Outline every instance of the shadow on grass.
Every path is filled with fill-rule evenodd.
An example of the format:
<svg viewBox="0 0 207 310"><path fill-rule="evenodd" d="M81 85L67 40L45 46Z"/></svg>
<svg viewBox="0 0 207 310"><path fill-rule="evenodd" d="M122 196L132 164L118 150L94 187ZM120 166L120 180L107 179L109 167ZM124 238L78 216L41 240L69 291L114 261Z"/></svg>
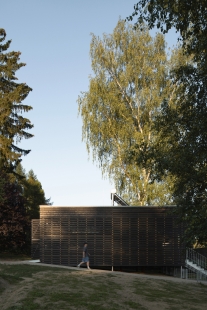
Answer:
<svg viewBox="0 0 207 310"><path fill-rule="evenodd" d="M38 266L22 264L16 265L12 265L0 264L0 278L1 278L13 284L17 283L23 280L23 278L32 278L36 273L43 272L49 272L52 274L56 273L63 270L64 269L59 268L51 267ZM67 270L67 272L72 272L69 270ZM74 272L76 271L71 271Z"/></svg>
<svg viewBox="0 0 207 310"><path fill-rule="evenodd" d="M149 309L158 310L162 309L179 310L187 309L191 310L206 309L207 297L207 286L204 285L179 283L156 279L140 279L123 275L108 274L84 271L79 269L73 270L43 266L23 265L0 265L0 276L13 284L13 290L19 292L19 290L25 293L19 298L7 301L4 292L0 291L0 295L7 303L3 310L66 310L71 309L86 310L117 310L121 309L126 310L138 309L143 310Z"/></svg>
<svg viewBox="0 0 207 310"><path fill-rule="evenodd" d="M176 283L159 279L155 281L147 280L145 281L135 280L133 286L135 289L135 293L141 295L146 298L149 302L159 302L161 301L170 305L168 309L172 310L182 309L186 309L197 310L199 306L204 306L207 302L207 286L202 284L194 283L193 284L187 283Z"/></svg>
<svg viewBox="0 0 207 310"><path fill-rule="evenodd" d="M33 276L34 279L33 284L33 288L28 292L26 297L21 301L21 305L15 305L14 309L12 305L8 310L37 310L42 309L46 310L57 309L74 309L105 310L107 309L116 310L120 309L120 305L115 302L111 299L112 295L117 296L116 291L117 289L121 289L121 285L116 284L108 279L99 276L91 277L90 273L86 274L86 276L81 273L72 271L58 269L56 273L51 273L49 268L42 278L41 273L45 268L39 270L39 274L25 272L27 276ZM18 272L19 276L23 275ZM110 307L108 301L108 300L110 300Z"/></svg>

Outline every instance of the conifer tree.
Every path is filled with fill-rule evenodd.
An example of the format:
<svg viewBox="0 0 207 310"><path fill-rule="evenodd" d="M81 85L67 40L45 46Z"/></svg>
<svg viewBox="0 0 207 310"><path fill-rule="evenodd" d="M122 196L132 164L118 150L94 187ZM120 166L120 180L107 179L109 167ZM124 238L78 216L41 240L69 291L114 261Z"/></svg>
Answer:
<svg viewBox="0 0 207 310"><path fill-rule="evenodd" d="M39 205L51 205L50 198L46 200L45 193L39 180L38 180L36 175L34 174L33 170L31 170L26 174L26 178L24 181L24 196L27 202L26 207L27 213L30 219L38 219L40 210L39 209Z"/></svg>
<svg viewBox="0 0 207 310"><path fill-rule="evenodd" d="M26 214L26 201L22 194L22 189L20 185L16 182L11 182L9 175L4 172L5 171L0 170L0 251L23 251L27 246L27 241L30 234L30 223L29 219Z"/></svg>
<svg viewBox="0 0 207 310"><path fill-rule="evenodd" d="M27 155L31 150L25 150L16 145L24 138L30 138L34 136L26 131L33 127L29 119L25 118L22 114L31 110L31 106L23 104L22 102L28 95L32 89L25 83L17 83L16 71L26 64L19 62L21 53L12 51L6 51L10 48L11 40L3 43L6 37L6 33L4 29L0 29L0 165L1 169L5 169L8 171L12 171L17 164L17 163L21 161L21 155Z"/></svg>
<svg viewBox="0 0 207 310"><path fill-rule="evenodd" d="M18 183L22 188L22 192L26 202L26 212L29 219L38 219L40 215L39 212L39 205L51 205L52 203L50 200L45 197L45 193L42 187L41 183L38 179L33 170L31 170L27 173L20 163L15 170L15 175L14 177Z"/></svg>

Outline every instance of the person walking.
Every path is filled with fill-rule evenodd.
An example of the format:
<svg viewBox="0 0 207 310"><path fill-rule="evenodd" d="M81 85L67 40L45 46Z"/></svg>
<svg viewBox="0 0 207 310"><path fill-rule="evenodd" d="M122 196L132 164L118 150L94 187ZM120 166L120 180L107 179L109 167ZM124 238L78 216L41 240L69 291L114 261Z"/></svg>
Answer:
<svg viewBox="0 0 207 310"><path fill-rule="evenodd" d="M77 265L78 269L82 264L86 263L87 267L87 269L91 270L90 269L89 264L89 255L90 255L88 251L88 246L87 242L85 242L83 248L83 256L82 261Z"/></svg>

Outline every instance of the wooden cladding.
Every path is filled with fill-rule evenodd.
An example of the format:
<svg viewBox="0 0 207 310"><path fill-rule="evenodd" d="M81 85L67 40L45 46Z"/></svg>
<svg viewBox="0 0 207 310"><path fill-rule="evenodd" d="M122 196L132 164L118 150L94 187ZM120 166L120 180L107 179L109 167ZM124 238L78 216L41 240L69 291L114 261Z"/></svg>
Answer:
<svg viewBox="0 0 207 310"><path fill-rule="evenodd" d="M40 257L42 263L48 263L75 266L81 261L83 244L87 240L90 257L90 262L91 266L180 266L184 264L183 257L183 248L180 240L183 232L182 226L177 224L175 216L171 214L173 207L101 207L66 207L40 206Z"/></svg>
<svg viewBox="0 0 207 310"><path fill-rule="evenodd" d="M36 219L33 219L31 225L31 255L32 259L39 259L40 257L40 220Z"/></svg>

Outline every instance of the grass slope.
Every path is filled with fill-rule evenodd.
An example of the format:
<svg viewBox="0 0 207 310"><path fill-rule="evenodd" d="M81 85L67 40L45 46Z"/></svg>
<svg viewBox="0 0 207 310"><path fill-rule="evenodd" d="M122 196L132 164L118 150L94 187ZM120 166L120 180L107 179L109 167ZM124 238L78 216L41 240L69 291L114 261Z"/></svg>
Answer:
<svg viewBox="0 0 207 310"><path fill-rule="evenodd" d="M115 274L96 271L78 270L73 270L40 266L36 265L14 265L0 264L0 297L2 310L63 310L67 309L90 310L116 310L121 309L125 310L138 309L150 309L157 310L168 309L172 310L185 309L191 310L206 309L207 299L207 286L196 283L177 283L166 280L142 278L136 277L126 274Z"/></svg>

